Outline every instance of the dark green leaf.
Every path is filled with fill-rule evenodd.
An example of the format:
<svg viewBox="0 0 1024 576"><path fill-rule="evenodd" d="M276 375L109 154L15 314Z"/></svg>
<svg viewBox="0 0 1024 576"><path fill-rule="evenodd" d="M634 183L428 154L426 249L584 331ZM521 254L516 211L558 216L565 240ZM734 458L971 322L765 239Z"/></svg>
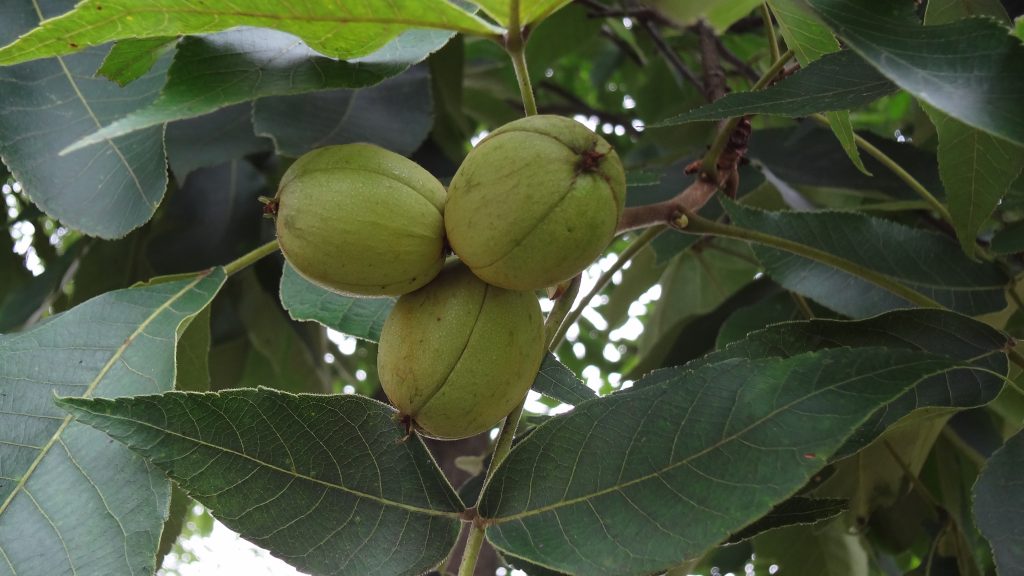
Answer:
<svg viewBox="0 0 1024 576"><path fill-rule="evenodd" d="M725 208L737 225L790 240L884 275L888 279L921 293L954 310L970 315L1001 310L1005 305L1004 290L1007 280L997 266L969 261L955 242L941 235L853 212L766 212L724 200ZM833 310L852 317L864 317L899 308L910 307L911 303L891 292L824 262L757 245L754 251L773 279L788 289L799 293Z"/></svg>
<svg viewBox="0 0 1024 576"><path fill-rule="evenodd" d="M0 66L75 52L83 48L125 38L144 38L211 33L241 26L252 26L274 28L300 37L314 49L332 58L347 59L365 55L378 49L409 28L433 28L482 35L491 35L501 31L445 0L379 0L347 5L341 10L334 1L320 0L303 2L300 9L280 3L245 4L243 9L232 0L85 0L60 18L50 20L0 50Z"/></svg>
<svg viewBox="0 0 1024 576"><path fill-rule="evenodd" d="M188 322L180 325L176 353L176 369L174 390L205 392L210 389L210 380L209 359L211 335L210 330L210 307L206 307Z"/></svg>
<svg viewBox="0 0 1024 576"><path fill-rule="evenodd" d="M1020 532L1021 516L1024 512L1024 492L1020 488L1021 472L1024 467L1024 432L1019 431L1006 441L1005 445L994 453L987 463L974 487L974 515L978 527L991 544L998 572L1002 576L1007 576L1024 573L1024 537Z"/></svg>
<svg viewBox="0 0 1024 576"><path fill-rule="evenodd" d="M372 87L355 90L340 90L263 98L253 104L253 119L256 132L273 140L279 153L288 156L297 157L313 149L329 145L359 142L373 143L403 155L410 155L422 144L433 124L433 105L431 97L429 72L425 66L418 66Z"/></svg>
<svg viewBox="0 0 1024 576"><path fill-rule="evenodd" d="M720 349L730 344L744 339L749 333L763 329L767 326L781 322L800 320L805 318L795 301L791 293L781 290L779 292L754 304L740 308L727 318L719 330L715 345L716 349Z"/></svg>
<svg viewBox="0 0 1024 576"><path fill-rule="evenodd" d="M638 341L638 355L644 358L653 352L656 355L675 340L683 326L694 318L711 312L732 295L753 280L758 268L751 251L744 243L717 239L714 246L725 248L726 252L709 249L690 250L679 255L667 266L659 281L663 293L645 324L643 333Z"/></svg>
<svg viewBox="0 0 1024 576"><path fill-rule="evenodd" d="M990 248L995 252L999 254L1010 254L1024 251L1024 220L1012 223L998 232L992 239Z"/></svg>
<svg viewBox="0 0 1024 576"><path fill-rule="evenodd" d="M60 156L59 152L70 143L134 109L149 103L166 77L167 59L161 61L139 80L125 88L93 75L107 52L100 47L67 57L0 68L0 92L3 105L0 109L0 156L37 206L68 226L104 238L121 237L150 219L162 197L167 183L161 127L156 127L125 137L105 141L94 149ZM29 0L5 3L4 18L0 19L0 38L13 38L37 23L39 17ZM49 0L40 4L44 16L56 16L67 4Z"/></svg>
<svg viewBox="0 0 1024 576"><path fill-rule="evenodd" d="M937 130L938 140L937 154L940 172L945 189L950 213L962 247L967 255L974 256L977 234L1024 167L1024 147L1020 147L960 122L927 104L921 104Z"/></svg>
<svg viewBox="0 0 1024 576"><path fill-rule="evenodd" d="M418 437L403 439L405 430L396 420L393 408L357 395L297 395L260 388L208 393L170 393L113 400L62 398L57 401L81 422L108 433L164 471L194 498L208 507L219 521L300 570L316 573L365 576L418 575L444 560L458 535L462 505Z"/></svg>
<svg viewBox="0 0 1024 576"><path fill-rule="evenodd" d="M238 313L247 333L253 349L242 380L249 384L255 383L271 388L293 392L324 392L330 390L325 367L321 360L322 354L314 354L313 347L307 344L296 330L296 325L289 321L274 297L265 291L254 274L248 273L241 278L241 293L238 299Z"/></svg>
<svg viewBox="0 0 1024 576"><path fill-rule="evenodd" d="M1004 351L1012 344L1008 337L985 324L953 312L939 310L917 309L892 311L867 320L849 321L819 319L775 325L750 334L744 339L698 361L696 365L714 364L729 358L754 358L787 357L811 351L844 346L855 347L879 346L920 351L947 358L958 363L970 365L978 369L959 369L939 374L919 382L910 390L874 413L848 440L836 453L835 458L847 456L866 446L888 427L914 410L925 407L969 408L987 404L1000 393L1008 367Z"/></svg>
<svg viewBox="0 0 1024 576"><path fill-rule="evenodd" d="M359 298L337 294L315 285L298 274L290 265L286 264L281 280L280 295L282 304L293 319L303 321L316 321L327 327L352 336L375 342L379 340L383 324L395 301L393 298Z"/></svg>
<svg viewBox="0 0 1024 576"><path fill-rule="evenodd" d="M972 16L989 16L1005 23L1010 21L1005 9L999 0L930 0L926 5L924 20L927 25L945 24L954 22L960 19Z"/></svg>
<svg viewBox="0 0 1024 576"><path fill-rule="evenodd" d="M896 90L895 86L854 52L846 50L826 55L808 65L791 76L765 89L754 92L740 92L729 94L713 103L657 123L652 126L668 126L697 121L715 120L748 114L765 114L791 117L806 116L818 112L849 109L865 105Z"/></svg>
<svg viewBox="0 0 1024 576"><path fill-rule="evenodd" d="M498 548L548 567L583 574L644 574L692 559L759 517L800 489L867 416L922 378L953 364L919 352L870 348L855 350L838 348L781 359L733 360L693 370L664 371L660 382L581 404L568 414L549 420L513 449L486 486L478 510L489 523L487 537ZM546 466L534 466L540 458Z"/></svg>
<svg viewBox="0 0 1024 576"><path fill-rule="evenodd" d="M172 50L178 41L178 37L154 37L152 38L128 38L117 42L104 59L96 75L105 77L123 86L139 78L149 71L163 55Z"/></svg>
<svg viewBox="0 0 1024 576"><path fill-rule="evenodd" d="M778 177L790 185L822 186L855 190L875 190L896 198L918 200L919 196L887 168L870 157L865 157L864 162L872 177L854 169L843 158L847 155L827 131L811 126L801 126L795 129L769 129L755 132L751 138L749 156L763 163ZM934 195L941 198L943 189L934 155L919 149L912 145L878 137L870 134L862 134L869 142L895 161Z"/></svg>
<svg viewBox="0 0 1024 576"><path fill-rule="evenodd" d="M550 351L544 359L532 387L533 390L563 403L575 406L580 403L597 397L596 393L588 387L570 370L557 359Z"/></svg>
<svg viewBox="0 0 1024 576"><path fill-rule="evenodd" d="M825 55L840 50L839 44L828 28L816 16L803 0L767 0L769 5L779 24L780 29L788 47L794 50L798 62L805 66ZM846 153L860 172L870 175L863 163L856 145L849 113L845 109L826 112L830 127Z"/></svg>
<svg viewBox="0 0 1024 576"><path fill-rule="evenodd" d="M189 278L107 293L21 333L0 336L0 397L4 406L0 416L0 459L4 463L0 483L0 541L8 574L118 574L151 573L170 496L170 484L144 460L102 434L73 421L53 404L54 394L92 398L169 391L175 380L175 341L180 326L208 305L226 278L222 269Z"/></svg>
<svg viewBox="0 0 1024 576"><path fill-rule="evenodd" d="M769 530L796 525L813 524L836 516L847 509L847 502L842 499L819 499L795 496L778 504L767 514L734 534L728 539L728 543L735 543L751 538Z"/></svg>
<svg viewBox="0 0 1024 576"><path fill-rule="evenodd" d="M0 284L0 333L12 332L41 318L54 300L59 296L69 271L78 261L84 241L80 241L69 247L65 253L54 260L47 262L45 272L35 277L24 267L22 257L10 251L10 246L0 245L0 250L4 250L4 254L0 257L0 268L4 277ZM10 238L5 229L0 234L6 234Z"/></svg>
<svg viewBox="0 0 1024 576"><path fill-rule="evenodd" d="M906 91L961 122L1020 145L1024 145L1024 116L1020 112L1020 102L1024 100L1024 46L1002 26L989 18L971 18L944 25L923 27L914 12L914 3L909 1L873 0L807 0L825 22L855 50L887 77Z"/></svg>
<svg viewBox="0 0 1024 576"><path fill-rule="evenodd" d="M146 252L155 269L163 274L182 273L226 263L256 247L261 242L262 206L257 199L262 195L270 195L264 176L244 160L235 160L218 166L200 169L170 196L162 211L162 217L154 223Z"/></svg>
<svg viewBox="0 0 1024 576"><path fill-rule="evenodd" d="M823 576L869 576L869 558L864 546L859 542L860 536L847 530L842 520L834 520L823 527L815 526L795 526L768 532L757 537L753 542L759 570L767 571L770 564L786 566L785 570L793 574Z"/></svg>
<svg viewBox="0 0 1024 576"><path fill-rule="evenodd" d="M293 94L336 88L358 88L372 85L405 70L442 46L451 36L448 32L416 30L408 32L369 56L349 62L335 60L319 54L289 34L267 29L242 28L203 37L187 37L180 42L168 75L168 82L154 102L82 138L66 149L72 151L114 137L168 122L202 115L226 106L262 97Z"/></svg>
<svg viewBox="0 0 1024 576"><path fill-rule="evenodd" d="M183 184L190 173L199 168L223 164L246 155L273 150L273 143L268 139L256 135L253 127L251 102L225 107L204 116L168 123L165 137L169 165L178 183Z"/></svg>

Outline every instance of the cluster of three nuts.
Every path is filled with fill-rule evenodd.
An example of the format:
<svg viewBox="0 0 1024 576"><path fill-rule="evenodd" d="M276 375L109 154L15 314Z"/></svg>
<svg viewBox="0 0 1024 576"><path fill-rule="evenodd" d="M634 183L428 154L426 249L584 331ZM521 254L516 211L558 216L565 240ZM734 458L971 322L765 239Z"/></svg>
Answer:
<svg viewBox="0 0 1024 576"><path fill-rule="evenodd" d="M340 293L362 296L402 295L386 321L380 340L378 369L382 387L394 405L428 435L444 438L465 437L487 430L513 409L530 387L544 353L542 316L534 291L574 277L604 251L613 236L624 204L625 180L619 157L605 140L573 120L555 116L535 116L509 123L488 135L467 156L446 190L428 171L404 157L365 143L320 148L298 159L283 176L277 196L277 232L282 251L295 270L314 283ZM461 261L444 265L446 240Z"/></svg>

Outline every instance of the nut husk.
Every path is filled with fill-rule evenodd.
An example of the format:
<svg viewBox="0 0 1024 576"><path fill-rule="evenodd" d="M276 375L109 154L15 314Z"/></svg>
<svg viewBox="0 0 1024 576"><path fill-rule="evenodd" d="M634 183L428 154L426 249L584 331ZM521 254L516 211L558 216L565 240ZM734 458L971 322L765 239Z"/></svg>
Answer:
<svg viewBox="0 0 1024 576"><path fill-rule="evenodd" d="M446 194L443 185L427 171L407 158L374 145L362 143L323 147L303 155L286 172L282 178L277 196L276 228L281 249L289 263L305 278L335 292L364 296L400 295L422 287L437 275L444 263L444 236L443 213Z"/></svg>

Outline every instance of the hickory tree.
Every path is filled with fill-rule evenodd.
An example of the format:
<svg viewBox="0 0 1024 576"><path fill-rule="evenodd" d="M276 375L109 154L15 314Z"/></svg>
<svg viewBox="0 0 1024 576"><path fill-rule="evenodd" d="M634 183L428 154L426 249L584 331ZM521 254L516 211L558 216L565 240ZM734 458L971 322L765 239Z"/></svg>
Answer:
<svg viewBox="0 0 1024 576"><path fill-rule="evenodd" d="M209 515L299 571L316 575L525 574L628 575L738 573L816 575L1024 574L1022 387L1024 303L1017 281L1024 269L1024 6L1017 0L366 0L361 2L217 0L8 0L0 14L0 172L7 223L0 264L0 575L140 575L188 562L180 542L201 532Z"/></svg>

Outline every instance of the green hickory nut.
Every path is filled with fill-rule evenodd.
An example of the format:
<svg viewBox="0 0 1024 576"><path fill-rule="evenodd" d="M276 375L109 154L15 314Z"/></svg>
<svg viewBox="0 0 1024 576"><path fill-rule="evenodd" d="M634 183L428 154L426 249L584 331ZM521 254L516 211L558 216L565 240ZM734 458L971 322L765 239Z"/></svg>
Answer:
<svg viewBox="0 0 1024 576"><path fill-rule="evenodd" d="M536 290L557 284L578 274L605 250L614 236L625 202L625 175L620 159L609 143L575 120L557 116L542 115L524 118L505 125L491 133L470 152L451 181L445 211L445 226L452 249L480 278L496 286L519 290Z"/></svg>
<svg viewBox="0 0 1024 576"><path fill-rule="evenodd" d="M444 268L438 277L423 289L401 296L385 322L378 347L378 374L384 392L404 417L410 418L418 430L429 436L447 439L468 437L488 430L515 408L531 387L544 355L544 328L538 300L532 292L507 290L483 282L461 263L454 262Z"/></svg>
<svg viewBox="0 0 1024 576"><path fill-rule="evenodd" d="M334 292L363 296L399 295L418 289L432 280L442 268L445 257L443 213L446 193L442 184L427 171L409 159L374 145L360 143L323 147L303 155L283 175L276 198L276 230L282 252L296 271L309 280Z"/></svg>

